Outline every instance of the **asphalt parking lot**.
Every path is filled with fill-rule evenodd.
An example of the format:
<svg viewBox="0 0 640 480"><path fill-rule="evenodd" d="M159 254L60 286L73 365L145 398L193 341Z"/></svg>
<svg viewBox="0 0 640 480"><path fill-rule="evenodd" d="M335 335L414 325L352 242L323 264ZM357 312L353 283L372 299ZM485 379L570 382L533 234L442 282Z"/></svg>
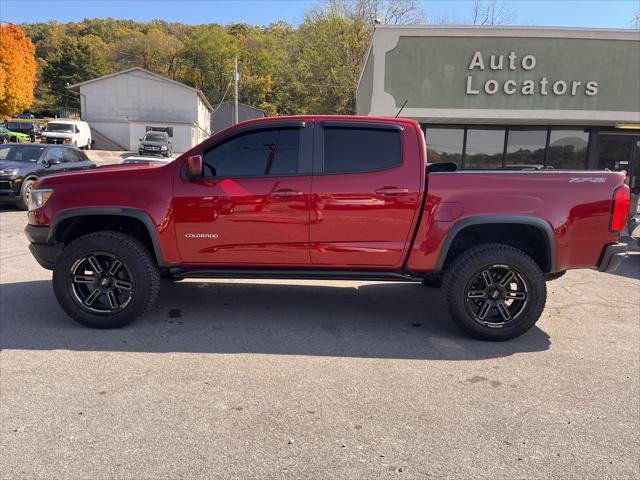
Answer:
<svg viewBox="0 0 640 480"><path fill-rule="evenodd" d="M93 331L71 322L55 302L48 271L41 269L28 252L24 233L26 214L9 208L0 210L0 475L2 479L353 478L531 478L628 479L640 477L640 254L629 258L615 275L576 270L549 284L549 302L539 325L519 339L504 343L484 343L463 336L447 318L438 290L412 284L323 281L189 281L165 284L152 312L125 330Z"/></svg>

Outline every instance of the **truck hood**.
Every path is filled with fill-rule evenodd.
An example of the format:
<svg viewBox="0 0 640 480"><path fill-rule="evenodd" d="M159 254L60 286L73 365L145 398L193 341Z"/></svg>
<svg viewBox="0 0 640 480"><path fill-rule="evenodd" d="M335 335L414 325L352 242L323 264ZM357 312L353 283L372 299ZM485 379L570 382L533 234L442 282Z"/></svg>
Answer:
<svg viewBox="0 0 640 480"><path fill-rule="evenodd" d="M144 146L158 146L169 145L163 142L147 141L143 141L139 143Z"/></svg>
<svg viewBox="0 0 640 480"><path fill-rule="evenodd" d="M69 184L71 186L78 183L93 182L98 186L102 180L116 180L118 184L125 184L134 177L138 177L140 181L145 181L144 173L152 170L156 170L166 168L175 168L173 161L165 165L158 165L154 168L150 168L146 165L132 164L117 164L101 166L86 170L80 170L64 172L58 172L54 175L42 177L38 185L55 187L56 184L61 183Z"/></svg>

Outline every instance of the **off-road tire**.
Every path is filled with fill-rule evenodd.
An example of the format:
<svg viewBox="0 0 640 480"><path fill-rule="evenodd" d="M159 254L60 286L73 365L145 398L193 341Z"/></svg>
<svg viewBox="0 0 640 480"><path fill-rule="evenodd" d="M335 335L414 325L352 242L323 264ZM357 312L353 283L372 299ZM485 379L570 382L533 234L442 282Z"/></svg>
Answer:
<svg viewBox="0 0 640 480"><path fill-rule="evenodd" d="M456 324L469 335L482 340L503 341L520 336L533 327L540 317L544 308L547 294L544 274L534 260L522 251L510 246L492 243L480 245L469 249L454 260L448 268L443 281L444 294L450 315ZM469 290L471 284L478 273L493 267L510 269L518 274L526 288L526 298L518 314L510 321L501 326L499 324L488 326L469 313L472 307L466 303L474 301L467 296L479 290ZM499 309L491 307L499 313ZM481 304L484 300L478 300Z"/></svg>
<svg viewBox="0 0 640 480"><path fill-rule="evenodd" d="M112 231L102 231L85 235L75 240L65 247L54 269L53 276L53 284L55 295L64 311L76 321L88 327L106 329L124 327L146 312L157 298L160 287L160 274L154 259L146 247L136 239L124 233ZM132 276L131 300L123 309L113 313L95 313L82 306L72 288L72 269L79 259L96 252L103 252L120 258Z"/></svg>
<svg viewBox="0 0 640 480"><path fill-rule="evenodd" d="M28 210L28 199L33 183L35 183L36 179L28 179L23 182L21 189L20 195L16 202L17 207L22 210Z"/></svg>

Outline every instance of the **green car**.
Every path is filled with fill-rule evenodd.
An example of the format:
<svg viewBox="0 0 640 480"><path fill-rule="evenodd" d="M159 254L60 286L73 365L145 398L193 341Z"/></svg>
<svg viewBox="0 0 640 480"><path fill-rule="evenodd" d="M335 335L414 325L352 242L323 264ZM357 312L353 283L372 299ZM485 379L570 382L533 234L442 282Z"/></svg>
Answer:
<svg viewBox="0 0 640 480"><path fill-rule="evenodd" d="M31 140L29 135L18 132L10 131L4 127L0 126L0 143L7 143L30 142Z"/></svg>

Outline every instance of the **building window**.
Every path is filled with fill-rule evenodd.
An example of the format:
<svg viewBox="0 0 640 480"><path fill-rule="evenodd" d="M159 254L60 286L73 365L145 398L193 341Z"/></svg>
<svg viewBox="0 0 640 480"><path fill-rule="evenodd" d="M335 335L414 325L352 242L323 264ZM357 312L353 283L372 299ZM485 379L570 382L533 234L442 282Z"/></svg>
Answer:
<svg viewBox="0 0 640 480"><path fill-rule="evenodd" d="M468 169L493 169L502 167L505 135L505 129L491 129L467 128L466 147L463 164L463 168Z"/></svg>
<svg viewBox="0 0 640 480"><path fill-rule="evenodd" d="M402 157L401 140L400 132L393 130L370 129L364 128L324 127L324 173L349 173L381 170L400 165Z"/></svg>
<svg viewBox="0 0 640 480"><path fill-rule="evenodd" d="M550 129L548 156L546 166L558 169L585 169L586 167L589 133L587 129Z"/></svg>
<svg viewBox="0 0 640 480"><path fill-rule="evenodd" d="M448 128L428 127L425 132L427 151L427 159L428 163L448 162L456 163L460 168L462 164L462 160L464 141L464 128Z"/></svg>
<svg viewBox="0 0 640 480"><path fill-rule="evenodd" d="M528 130L520 129L510 129L508 131L506 152L505 159L505 166L544 166L547 135L547 129Z"/></svg>

